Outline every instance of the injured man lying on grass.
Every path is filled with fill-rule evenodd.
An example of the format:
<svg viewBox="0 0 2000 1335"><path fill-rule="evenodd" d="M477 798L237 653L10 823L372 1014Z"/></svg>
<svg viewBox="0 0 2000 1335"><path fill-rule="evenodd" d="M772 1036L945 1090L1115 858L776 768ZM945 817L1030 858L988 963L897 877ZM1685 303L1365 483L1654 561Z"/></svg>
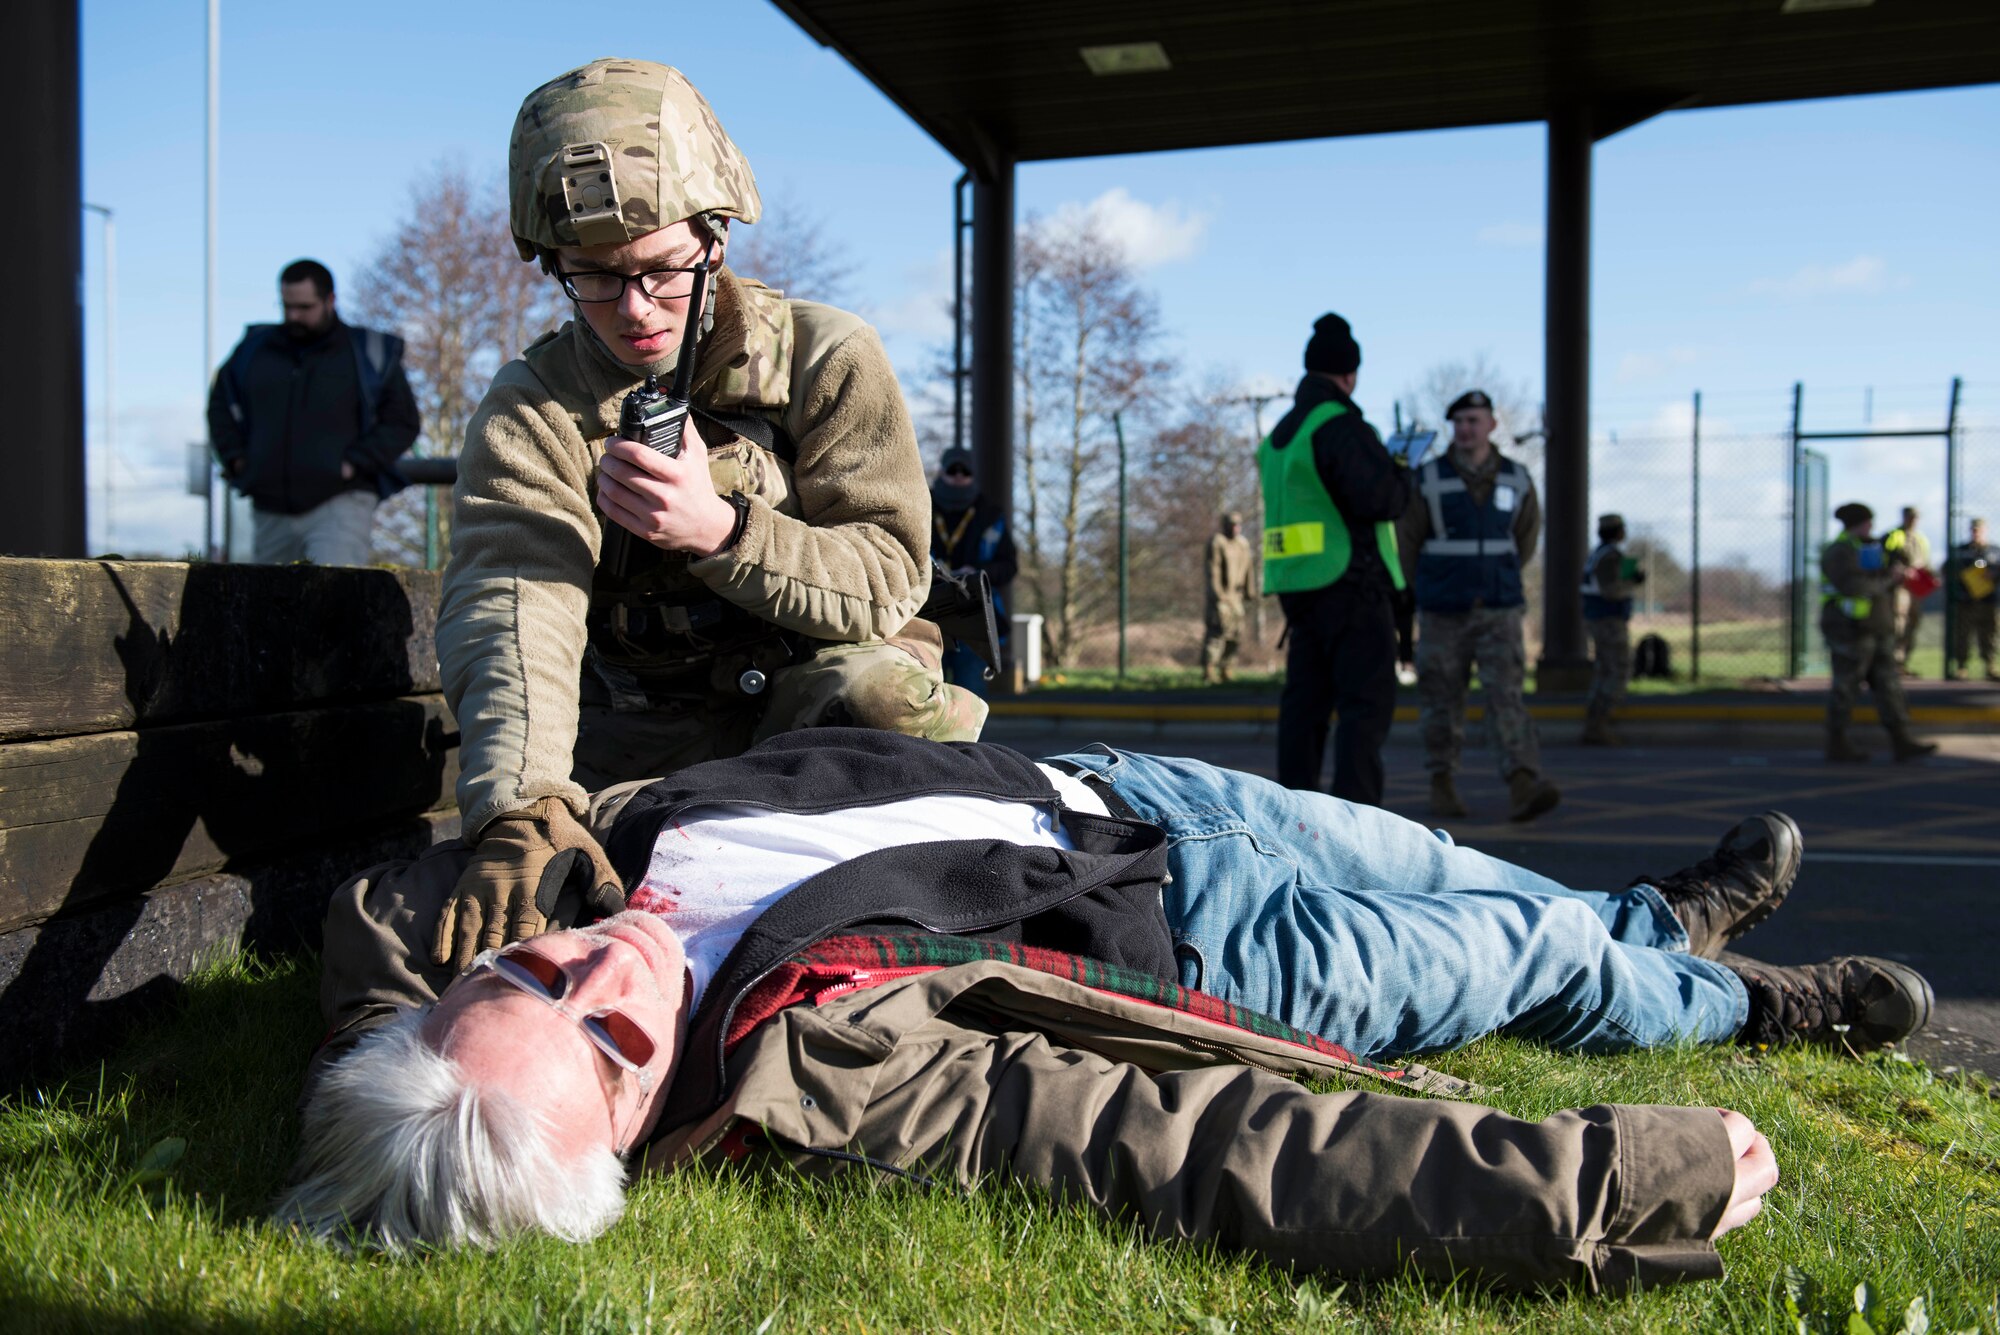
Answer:
<svg viewBox="0 0 2000 1335"><path fill-rule="evenodd" d="M1808 967L1769 967L1722 950L1781 903L1801 866L1799 829L1777 812L1744 820L1694 866L1607 893L1572 890L1388 813L1199 763L1096 748L1038 763L996 744L939 744L869 730L823 729L780 736L741 756L597 794L586 816L609 861L583 849L552 862L533 906L477 905L455 891L472 854L458 842L365 873L335 895L326 928L322 995L332 1032L310 1076L296 1185L278 1211L324 1239L388 1248L489 1244L528 1229L587 1240L619 1220L628 1169L773 1157L809 1171L872 1171L964 1187L1007 1176L1174 1238L1201 1240L1340 1275L1474 1272L1501 1284L1612 1287L1720 1276L1716 1237L1750 1220L1779 1175L1768 1141L1741 1114L1709 1107L1602 1105L1527 1122L1463 1100L1463 1083L1401 1060L1503 1032L1567 1051L1605 1054L1682 1041L1877 1046L1907 1037L1929 1018L1931 989L1906 965L1855 956ZM485 922L485 950L454 978L449 947L469 917ZM577 928L581 903L619 907L624 911ZM1345 1087L1313 1093L1299 1076Z"/></svg>

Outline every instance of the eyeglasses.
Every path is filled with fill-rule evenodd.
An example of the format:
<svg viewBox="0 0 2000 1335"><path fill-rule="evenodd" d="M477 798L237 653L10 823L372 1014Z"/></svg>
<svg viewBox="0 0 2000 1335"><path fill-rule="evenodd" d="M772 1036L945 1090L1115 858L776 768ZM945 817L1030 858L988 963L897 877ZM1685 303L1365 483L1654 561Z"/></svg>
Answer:
<svg viewBox="0 0 2000 1335"><path fill-rule="evenodd" d="M955 465L944 469L944 477L972 477L973 473L971 469L960 465Z"/></svg>
<svg viewBox="0 0 2000 1335"><path fill-rule="evenodd" d="M615 1007L579 1014L563 1001L574 985L567 966L542 956L530 948L517 946L474 962L474 969L487 968L505 983L542 1002L576 1023L586 1039L617 1067L638 1077L657 1054L658 1044L646 1028Z"/></svg>
<svg viewBox="0 0 2000 1335"><path fill-rule="evenodd" d="M593 304L618 302L622 299L628 285L637 284L644 295L656 300L669 300L687 297L692 291L696 277L709 271L705 262L691 267L664 267L634 274L592 270L578 271L557 271L556 276L567 295L576 301Z"/></svg>

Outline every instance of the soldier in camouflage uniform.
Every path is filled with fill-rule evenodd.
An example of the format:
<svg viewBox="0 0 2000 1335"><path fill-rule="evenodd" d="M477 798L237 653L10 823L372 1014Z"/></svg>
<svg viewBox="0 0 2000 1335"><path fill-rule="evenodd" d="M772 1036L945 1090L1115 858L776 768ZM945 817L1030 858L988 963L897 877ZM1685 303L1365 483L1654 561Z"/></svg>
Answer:
<svg viewBox="0 0 2000 1335"><path fill-rule="evenodd" d="M1616 746L1621 741L1610 725L1612 712L1624 701L1632 670L1632 649L1629 626L1633 608L1633 594L1646 577L1625 554L1626 526L1620 514L1605 514L1598 521L1599 546L1589 555L1582 584L1583 617L1593 645L1594 667L1581 743L1587 745Z"/></svg>
<svg viewBox="0 0 2000 1335"><path fill-rule="evenodd" d="M539 933L560 894L577 894L598 911L619 905L617 876L579 820L588 790L732 754L775 732L825 724L878 727L946 741L977 738L985 705L941 679L939 631L916 615L927 595L929 504L917 442L894 374L875 332L853 314L793 300L725 267L730 222L755 223L761 207L751 170L698 91L675 69L637 60L598 60L530 93L515 122L509 153L510 223L521 258L538 261L576 304L577 318L501 369L468 426L455 497L454 554L445 575L437 638L445 692L462 729L459 805L475 854L433 936L433 958L462 967L477 950ZM692 406L679 455L669 456L618 436L621 404L650 372L667 385L693 340ZM600 559L629 540L630 561Z"/></svg>
<svg viewBox="0 0 2000 1335"><path fill-rule="evenodd" d="M1203 682L1229 681L1244 629L1246 600L1251 596L1252 556L1247 540L1240 536L1241 515L1233 512L1221 516L1219 531L1208 540L1205 559L1206 578L1204 615L1205 635L1202 651Z"/></svg>
<svg viewBox="0 0 2000 1335"><path fill-rule="evenodd" d="M1870 757L1851 742L1847 730L1863 684L1868 686L1881 719L1891 738L1893 759L1906 762L1936 752L1937 744L1915 740L1895 660L1896 636L1893 594L1909 571L1904 554L1885 551L1882 544L1871 539L1872 509L1858 502L1844 505L1834 512L1844 531L1822 551L1822 630L1828 645L1832 678L1828 709L1826 759L1836 762L1865 762Z"/></svg>
<svg viewBox="0 0 2000 1335"><path fill-rule="evenodd" d="M1501 455L1490 441L1495 424L1490 397L1474 389L1460 396L1447 411L1455 432L1451 448L1418 470L1416 494L1398 530L1399 550L1416 555L1413 585L1418 613L1417 663L1421 726L1431 780L1430 809L1441 817L1468 815L1454 780L1462 748L1464 702L1475 663L1485 690L1487 730L1509 789L1511 819L1525 822L1556 806L1560 790L1541 774L1537 731L1525 705L1525 600L1520 569L1532 557L1539 535L1539 507L1531 476L1523 466Z"/></svg>

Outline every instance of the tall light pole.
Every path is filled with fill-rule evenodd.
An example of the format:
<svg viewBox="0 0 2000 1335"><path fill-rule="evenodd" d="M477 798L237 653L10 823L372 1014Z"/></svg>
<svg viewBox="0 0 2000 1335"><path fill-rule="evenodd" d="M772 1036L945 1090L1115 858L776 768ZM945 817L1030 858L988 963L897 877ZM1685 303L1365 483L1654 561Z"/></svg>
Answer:
<svg viewBox="0 0 2000 1335"><path fill-rule="evenodd" d="M104 543L107 550L116 549L112 534L115 456L116 300L115 217L113 210L106 206L85 202L83 208L98 214L103 218L102 240L104 297L103 306L105 324L103 357L102 464L103 469Z"/></svg>
<svg viewBox="0 0 2000 1335"><path fill-rule="evenodd" d="M219 173L220 0L207 0L207 74L206 107L204 309L203 368L199 404L207 405L210 380L216 365L215 334ZM232 511L226 490L223 497L222 556L227 561L231 544ZM211 535L204 532L204 548L210 544Z"/></svg>

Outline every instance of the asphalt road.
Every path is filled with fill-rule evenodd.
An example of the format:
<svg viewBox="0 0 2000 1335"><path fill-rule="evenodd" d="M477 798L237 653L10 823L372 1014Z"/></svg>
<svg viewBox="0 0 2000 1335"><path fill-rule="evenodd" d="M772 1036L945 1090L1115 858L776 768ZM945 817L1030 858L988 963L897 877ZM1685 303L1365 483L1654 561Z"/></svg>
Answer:
<svg viewBox="0 0 2000 1335"><path fill-rule="evenodd" d="M1740 817L1773 807L1791 814L1806 836L1803 872L1786 904L1773 918L1737 943L1739 951L1781 965L1862 952L1909 962L1931 979L1938 1002L1930 1027L1907 1046L1936 1070L1975 1069L2000 1082L2000 735L1941 736L1942 754L1913 765L1828 766L1819 757L1817 737L1779 746L1659 745L1607 751L1550 743L1545 729L1544 768L1565 790L1560 808L1528 826L1506 822L1505 788L1474 732L1459 785L1475 819L1448 823L1455 839L1581 888L1608 889L1696 862ZM1061 752L1098 739L1133 750L1191 756L1270 777L1275 747L1269 727L994 720L986 736L1035 754ZM1399 727L1386 755L1389 808L1426 824L1427 780L1416 740ZM1862 738L1881 753L1885 738Z"/></svg>

